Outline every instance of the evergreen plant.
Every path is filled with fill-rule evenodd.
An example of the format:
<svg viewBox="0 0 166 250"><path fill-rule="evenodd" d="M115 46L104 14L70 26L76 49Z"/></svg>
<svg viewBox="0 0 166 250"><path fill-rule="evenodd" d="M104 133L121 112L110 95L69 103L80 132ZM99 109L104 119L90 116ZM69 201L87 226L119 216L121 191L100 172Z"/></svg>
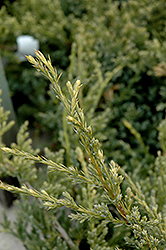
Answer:
<svg viewBox="0 0 166 250"><path fill-rule="evenodd" d="M93 127L89 125L85 118L83 107L80 107L79 100L79 92L82 86L81 82L78 80L72 85L70 81L66 82L67 93L62 92L59 82L60 76L52 65L50 57L47 60L41 52L36 51L36 59L29 55L27 58L31 64L35 67L38 72L50 80L56 96L63 104L65 110L68 123L70 123L82 146L75 149L75 155L77 159L77 165L71 165L71 163L64 164L64 150L53 153L46 149L46 156L39 156L37 150L33 150L26 130L28 124L24 124L19 133L17 143L12 145L11 148L2 147L1 156L1 169L5 172L18 176L21 187L15 187L1 182L0 187L1 189L20 194L21 200L17 202L21 211L14 228L11 227L9 222L5 216L4 228L22 239L27 249L80 249L84 241L88 249L106 250L119 249L165 249L166 241L165 235L166 225L165 209L166 203L165 195L166 175L165 170L166 160L165 151L166 147L165 142L166 119L162 120L159 127L159 140L162 151L159 151L157 156L152 165L146 172L146 176L141 179L139 174L136 181L132 174L131 177L123 168L113 161L109 163L104 155L99 140L94 137L93 132ZM138 132L124 119L124 123L136 137L148 155L148 151ZM47 166L47 168L42 167L36 168L34 162ZM28 199L29 196L35 197L37 199ZM136 164L135 172L139 171Z"/></svg>

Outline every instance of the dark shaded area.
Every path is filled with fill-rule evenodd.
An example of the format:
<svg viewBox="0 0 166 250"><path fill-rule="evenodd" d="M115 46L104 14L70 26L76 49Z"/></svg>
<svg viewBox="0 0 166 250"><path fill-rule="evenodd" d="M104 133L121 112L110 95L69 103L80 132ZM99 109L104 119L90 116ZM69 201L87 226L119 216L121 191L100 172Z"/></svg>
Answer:
<svg viewBox="0 0 166 250"><path fill-rule="evenodd" d="M0 3L0 9L3 5L7 7L8 2L9 3L13 4L12 3L16 1L17 0L1 0Z"/></svg>
<svg viewBox="0 0 166 250"><path fill-rule="evenodd" d="M90 250L90 245L88 244L86 239L82 239L79 245L79 249L82 250Z"/></svg>
<svg viewBox="0 0 166 250"><path fill-rule="evenodd" d="M0 190L0 200L4 206L5 205L7 207L11 207L13 203L13 201L17 199L19 197L18 194L16 194L9 192L5 190ZM13 185L17 187L20 187L20 185L17 178L15 177L9 176L5 176L7 177L3 177L1 178L2 182L6 183L10 185Z"/></svg>

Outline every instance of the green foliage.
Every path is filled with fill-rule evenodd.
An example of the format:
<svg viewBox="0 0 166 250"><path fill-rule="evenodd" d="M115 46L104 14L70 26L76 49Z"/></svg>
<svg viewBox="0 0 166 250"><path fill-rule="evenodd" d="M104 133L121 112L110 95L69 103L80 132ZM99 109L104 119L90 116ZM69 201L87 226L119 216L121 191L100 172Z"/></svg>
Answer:
<svg viewBox="0 0 166 250"><path fill-rule="evenodd" d="M79 93L80 104L85 110L86 119L94 128L94 134L103 144L103 148L108 159L113 159L123 166L128 160L128 169L133 172L133 157L129 148L135 149L136 159L139 159L138 165L144 153L136 139L123 124L123 118L127 119L133 127L139 132L150 152L154 155L159 148L156 129L163 117L163 110L155 108L164 104L166 98L162 95L165 84L161 79L154 76L153 68L160 63L165 61L166 43L163 31L166 23L164 1L120 1L106 0L80 1L74 0L70 1L56 0L52 1L48 0L42 1L37 0L33 1L16 1L1 8L0 13L0 19L2 24L0 28L2 53L5 58L12 58L6 66L7 73L13 98L20 120L30 119L31 123L35 121L36 128L41 132L50 131L53 141L56 148L64 146L66 138L62 129L62 108L60 104L53 96L47 83L38 75L34 76L34 71L28 67L26 62L21 64L17 62L9 48L15 47L15 40L18 35L29 34L39 39L41 48L44 54L50 54L53 63L60 72L65 71L62 79L71 81L79 78L85 84ZM65 129L70 135L69 143L71 148L76 140L69 128ZM154 159L146 158L143 164L146 169ZM69 161L75 163L73 147ZM103 129L102 133L98 130L97 125ZM120 154L119 149L124 153ZM113 139L114 143L110 143Z"/></svg>
<svg viewBox="0 0 166 250"><path fill-rule="evenodd" d="M88 241L91 246L92 249L100 250L104 249L102 250L109 250L112 248L108 247L107 241L106 243L105 239L105 235L106 236L108 232L108 227L107 229L106 222L104 221L102 222L100 223L102 224L100 224L90 232L88 234Z"/></svg>
<svg viewBox="0 0 166 250"><path fill-rule="evenodd" d="M166 243L165 234L165 191L164 187L166 183L165 170L166 159L164 154L160 152L157 157L153 165L153 168L149 168L148 175L144 178L137 178L137 182L134 181L134 175L129 176L119 165L112 161L108 164L105 162L103 152L99 140L94 138L92 127L87 124L83 110L80 106L78 100L79 92L82 85L78 79L73 85L68 81L66 85L68 92L66 96L58 83L60 76L58 76L56 69L52 66L50 58L46 59L41 52L36 51L36 59L29 55L27 58L36 70L50 80L57 98L62 102L67 114L67 120L73 127L74 131L77 135L86 153L77 147L75 152L77 161L77 166L70 165L66 166L62 163L63 159L64 149L52 154L47 148L46 153L48 158L39 156L31 147L30 143L27 139L28 134L25 132L28 124L24 124L19 133L17 143L10 148L3 147L2 150L12 155L11 161L17 160L18 164L20 159L26 164L31 162L32 166L34 162L48 166L46 170L50 172L47 176L41 167L39 171L39 181L33 180L31 175L27 175L26 183L19 188L1 182L0 188L6 190L13 192L20 193L23 201L20 204L25 217L19 216L16 224L15 231L11 229L9 224L5 218L4 226L6 225L8 231L13 233L22 239L27 249L33 249L38 242L39 249L53 249L57 247L60 249L79 249L79 244L84 238L80 237L76 231L80 233L82 231L91 249L118 249L118 247L125 247L125 249L164 249ZM139 134L126 119L124 121L125 125L138 140L148 156L149 152ZM159 130L159 140L164 151L165 147L165 120L160 123ZM25 178L21 173L21 168L14 173L19 176L20 180L25 182ZM33 200L29 203L28 195L37 198L37 201ZM119 241L117 237L122 236L125 241ZM74 224L68 220L67 216L76 222ZM26 220L28 213L31 219ZM109 229L112 236L108 237ZM43 207L48 209L49 211L44 210Z"/></svg>
<svg viewBox="0 0 166 250"><path fill-rule="evenodd" d="M19 159L16 157L12 157L12 160L9 156L8 158L3 156L4 159L3 160L1 163L1 174L7 174L10 176L16 177L15 176L17 172L17 177L20 182L20 184L22 183L26 183L27 180L31 180L32 183L34 183L37 178L36 170L35 166L34 161L25 161L22 159L21 158ZM20 128L20 129L17 136L17 142L11 144L11 148L16 148L20 150L25 150L25 148L27 152L34 153L38 153L39 151L38 149L34 150L32 148L32 141L29 137L29 132L27 132L27 130L28 122L25 122Z"/></svg>
<svg viewBox="0 0 166 250"><path fill-rule="evenodd" d="M88 1L66 0L18 1L11 4L7 1L0 11L1 53L8 62L5 67L13 100L21 121L29 118L31 127L33 123L40 135L46 132L51 135L47 145L57 152L53 153L46 148L44 159L36 156L37 152L33 151L31 144L26 133L27 127L26 122L22 127L18 137L22 137L22 142L11 145L12 149L16 148L22 152L22 156L27 157L25 151L30 153L27 160L17 156L2 153L1 173L19 177L20 184L26 183L27 188L38 190L37 194L30 193L42 197L41 187L48 195L45 206L49 201L50 196L57 198L49 205L53 207L57 201L59 207L65 202L78 209L72 216L85 222L81 223L74 222L60 220L60 224L67 230L69 236L77 246L90 237L87 232L93 232L98 237L97 226L100 222L99 210L103 211L104 216L112 220L116 218L123 219L117 215L118 206L116 198L114 202L103 195L107 192L99 172L94 172L92 167L100 165L103 172L106 183L113 182L116 186L111 186L112 190L129 213L125 212L130 223L113 229L107 224L111 239L107 240L106 247L113 249L118 246L125 249L130 247L118 238L126 239L131 248L138 249L155 248L158 243L157 249L164 249L164 241L160 236L164 235L165 205L165 113L166 102L165 71L165 58L166 46L164 33L166 22L165 1L126 1L100 0ZM75 82L74 87L69 83L65 84L61 83L61 94L58 101L51 86L40 76L41 71L50 81L50 76L56 90L56 95L60 90L53 80L57 80L58 74L39 52L39 65L34 65L40 72L36 72L28 66L27 62L19 63L13 54L16 37L22 34L29 34L39 39L41 50L46 54L51 54L52 64L60 72L64 72L61 80ZM32 249L36 243L32 241L32 234L24 237L28 242L26 247ZM52 244L61 244L65 250L64 241L57 243L50 243L46 249L53 249ZM94 157L98 157L95 163L93 158L89 161L92 145ZM48 169L42 165L36 166L35 161L50 165ZM157 212L153 211L150 217L149 212L155 206L159 206ZM125 168L121 168L116 164L106 165L112 160ZM119 173L124 177L123 183L119 183ZM75 122L77 133L73 131L71 124ZM80 149L79 140L83 140L84 149ZM85 84L80 89L78 78ZM70 117L70 123L65 119L70 110ZM99 160L102 155L101 147L104 153L102 164ZM92 137L100 139L100 147L97 141L93 141ZM79 98L79 106L72 106ZM58 214L58 207L50 217ZM159 220L161 226L159 234L157 224ZM63 109L62 101L66 104L67 111ZM150 226L147 230L145 216ZM93 129L93 136L91 132L88 123ZM86 213L82 213L81 208L85 208ZM65 218L68 210L64 209ZM8 164L15 170L11 171ZM24 192L29 193L25 186ZM82 122L83 127L76 122ZM65 196L63 201L62 197L63 191ZM159 243L152 238L158 238ZM42 65L40 55L44 61ZM111 218L110 211L114 212ZM68 227L73 229L68 232ZM82 231L82 236L77 234ZM50 167L53 172L49 172Z"/></svg>

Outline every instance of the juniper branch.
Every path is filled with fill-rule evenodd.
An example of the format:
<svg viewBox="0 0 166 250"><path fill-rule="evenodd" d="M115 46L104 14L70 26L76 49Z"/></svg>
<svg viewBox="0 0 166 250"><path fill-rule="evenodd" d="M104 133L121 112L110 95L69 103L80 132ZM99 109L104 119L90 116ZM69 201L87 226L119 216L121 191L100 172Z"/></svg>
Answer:
<svg viewBox="0 0 166 250"><path fill-rule="evenodd" d="M67 167L62 164L58 164L50 160L48 160L44 157L36 156L22 151L9 149L10 148L1 148L5 151L22 157L26 159L33 160L48 165L51 171L61 171L71 176L72 179L78 181L102 187L106 198L112 203L113 203L123 220L115 220L105 204L94 205L93 209L88 209L76 204L68 192L63 193L64 197L63 199L57 199L54 197L50 196L43 190L40 192L32 189L28 189L25 185L21 188L14 188L11 186L7 186L2 183L0 184L0 188L15 192L19 192L39 198L42 200L44 205L51 209L56 207L65 206L70 208L77 212L75 215L71 215L71 219L78 219L83 222L86 219L90 219L93 217L101 219L104 218L119 224L125 224L133 230L132 226L133 224L132 214L135 210L130 210L122 200L122 195L120 185L123 180L123 176L118 174L119 166L112 161L109 167L104 163L103 153L101 149L99 141L93 137L92 128L86 124L83 109L79 108L78 95L79 91L82 85L78 79L73 86L69 81L66 85L70 96L68 100L65 95L64 95L58 83L60 76L58 76L56 69L53 68L50 58L46 60L42 53L36 50L36 60L31 56L26 57L30 62L39 72L50 80L53 86L53 88L57 96L63 104L67 112L67 116L68 122L72 124L74 128L74 130L79 136L81 143L85 149L89 157L89 163L88 174L83 171L79 172L77 168L71 167ZM141 221L139 224L139 215L136 221L141 229ZM144 206L148 212L149 210L148 205L144 202ZM132 188L136 189L135 185L131 183ZM149 247L148 240L145 241ZM139 198L137 195L137 200L139 203Z"/></svg>
<svg viewBox="0 0 166 250"><path fill-rule="evenodd" d="M118 175L118 168L114 164L114 174L110 180L110 176L111 170L109 174L104 163L102 150L100 148L100 144L98 140L93 137L92 128L86 124L84 117L84 112L79 106L77 97L80 89L82 85L78 79L75 83L73 87L69 80L66 85L68 89L70 96L70 101L64 96L58 83L60 76L58 76L57 71L53 67L51 63L51 59L46 60L46 59L42 53L36 50L36 60L31 56L27 56L28 61L43 75L49 79L53 85L53 88L57 96L63 104L68 114L68 121L73 124L75 132L79 134L79 136L82 144L86 150L88 154L94 179L100 182L104 189L108 194L113 201L117 209L127 224L125 208L124 204L120 201L122 196L120 194L120 185L124 177ZM116 179L116 185L113 184L114 178Z"/></svg>

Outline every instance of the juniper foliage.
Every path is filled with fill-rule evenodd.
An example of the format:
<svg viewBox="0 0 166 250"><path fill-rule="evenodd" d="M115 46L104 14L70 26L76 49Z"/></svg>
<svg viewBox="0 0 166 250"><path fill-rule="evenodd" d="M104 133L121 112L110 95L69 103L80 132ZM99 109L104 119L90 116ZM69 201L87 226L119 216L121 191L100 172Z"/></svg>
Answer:
<svg viewBox="0 0 166 250"><path fill-rule="evenodd" d="M35 67L38 72L50 80L57 98L62 102L67 114L67 120L73 127L74 132L77 134L83 149L77 147L75 153L80 164L79 166L65 165L62 162L62 151L52 155L54 159L50 159L44 156L39 156L35 151L22 148L15 145L11 148L2 147L2 151L12 155L16 162L24 161L28 164L36 162L47 166L48 176L47 181L42 183L31 186L30 181L32 177L27 175L28 181L19 188L1 182L0 187L2 189L21 194L23 198L22 206L27 206L25 216L21 223L16 223L20 227L22 223L26 223L25 228L27 228L27 215L36 212L39 219L38 224L35 220L35 216L30 217L32 230L30 235L28 232L18 228L17 232L25 232L21 237L28 249L33 249L32 244L27 239L32 239L31 235L35 234L37 242L41 240L40 249L53 249L57 247L65 248L78 249L79 245L77 238L78 230L83 231L86 238L91 249L119 249L116 247L125 247L125 249L158 249L164 249L166 243L165 234L165 192L164 188L166 180L165 175L165 168L166 160L164 151L159 152L152 169L149 169L148 176L144 179L138 179L137 182L133 182L131 177L117 164L113 160L109 163L105 162L104 155L99 140L93 137L93 128L86 122L83 109L79 104L79 92L82 85L78 79L73 85L68 81L66 85L68 93L64 94L58 82L60 77L57 73L56 69L52 66L50 56L47 60L41 52L36 51L36 59L29 55L27 58L31 64ZM70 225L69 235L57 221L58 211L62 211L62 207L66 207L62 221L62 225L67 219L67 211L70 219L80 223ZM159 139L163 150L165 150L164 136L165 126L165 120L163 120L159 128ZM37 210L32 209L36 201L29 206L28 201L28 196L36 197L39 201ZM137 132L124 120L127 127L135 134L144 148L146 148ZM107 238L107 233L110 227L116 227L112 231L116 234ZM121 235L123 235L126 243L119 241ZM44 228L40 227L41 220L43 220ZM42 207L47 208L48 212L44 211ZM63 239L63 241L58 237L59 233ZM53 178L53 184L49 181ZM60 157L56 159L56 154ZM13 165L15 169L18 165ZM31 171L30 164L28 170ZM18 172L22 172L21 167Z"/></svg>

